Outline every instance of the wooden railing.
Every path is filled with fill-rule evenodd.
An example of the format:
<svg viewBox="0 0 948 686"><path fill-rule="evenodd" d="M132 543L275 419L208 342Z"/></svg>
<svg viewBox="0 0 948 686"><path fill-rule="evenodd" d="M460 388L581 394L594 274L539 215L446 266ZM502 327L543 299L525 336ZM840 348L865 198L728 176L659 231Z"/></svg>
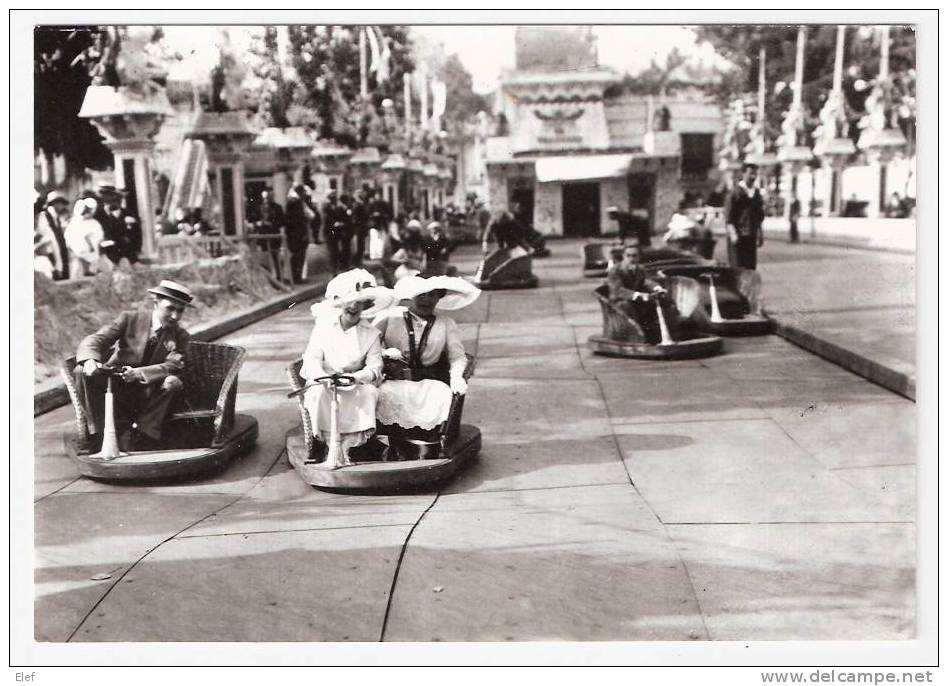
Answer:
<svg viewBox="0 0 948 686"><path fill-rule="evenodd" d="M290 253L287 247L285 234L282 230L277 233L249 233L245 235L245 239L258 263L270 272L277 280L290 285L294 284L290 259Z"/></svg>
<svg viewBox="0 0 948 686"><path fill-rule="evenodd" d="M158 262L163 263L173 263L192 262L199 259L217 257L234 254L238 251L232 239L224 236L201 236L171 235L158 237L156 243Z"/></svg>

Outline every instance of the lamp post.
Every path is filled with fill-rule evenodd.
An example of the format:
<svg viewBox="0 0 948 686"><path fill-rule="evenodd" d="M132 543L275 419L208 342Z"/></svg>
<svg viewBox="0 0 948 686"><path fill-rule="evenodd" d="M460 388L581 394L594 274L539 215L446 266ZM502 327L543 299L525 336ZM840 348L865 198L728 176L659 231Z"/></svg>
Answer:
<svg viewBox="0 0 948 686"><path fill-rule="evenodd" d="M147 258L156 257L155 214L152 186L151 159L156 144L154 138L166 117L174 113L163 89L151 88L114 87L101 85L92 85L87 90L78 116L90 119L103 136L114 157L115 186L126 191L132 201L142 229L142 255Z"/></svg>

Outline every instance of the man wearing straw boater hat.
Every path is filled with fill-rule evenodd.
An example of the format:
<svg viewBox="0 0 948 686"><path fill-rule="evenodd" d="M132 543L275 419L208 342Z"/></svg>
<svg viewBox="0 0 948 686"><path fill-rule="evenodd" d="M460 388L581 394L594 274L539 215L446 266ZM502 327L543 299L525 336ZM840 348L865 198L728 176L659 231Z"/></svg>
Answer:
<svg viewBox="0 0 948 686"><path fill-rule="evenodd" d="M104 423L104 398L106 379L98 371L105 365L122 368L122 383L114 385L117 424L127 426L121 447L126 450L141 450L159 447L164 423L173 401L183 388L180 375L191 336L178 324L186 308L192 306L193 295L187 287L170 280L162 280L159 285L147 290L154 297L151 310L128 311L82 340L76 352L77 365L74 372L79 398L87 413L93 445L80 447L95 451L95 441L100 441Z"/></svg>

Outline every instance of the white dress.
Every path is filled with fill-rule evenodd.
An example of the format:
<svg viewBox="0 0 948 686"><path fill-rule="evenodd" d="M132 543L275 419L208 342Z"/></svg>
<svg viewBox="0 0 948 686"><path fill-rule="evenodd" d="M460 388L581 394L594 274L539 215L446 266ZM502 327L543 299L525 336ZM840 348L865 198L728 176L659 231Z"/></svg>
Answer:
<svg viewBox="0 0 948 686"><path fill-rule="evenodd" d="M339 320L338 309L331 315L317 318L304 356L300 374L307 383L319 377L335 373L353 373L365 370L370 378L368 383L361 383L349 388L340 388L338 392L339 402L338 428L343 437L343 449L364 444L374 434L376 422L377 385L381 379L382 363L379 331L365 320L344 331ZM319 385L306 390L304 404L312 420L314 436L328 442L331 423L331 390Z"/></svg>
<svg viewBox="0 0 948 686"><path fill-rule="evenodd" d="M99 244L104 238L104 233L100 223L96 219L74 215L67 225L64 231L64 239L72 257L75 270L71 267L70 274L82 275L82 266L92 270L99 259Z"/></svg>
<svg viewBox="0 0 948 686"><path fill-rule="evenodd" d="M450 387L441 381L430 379L415 381L386 379L380 387L376 412L379 423L389 425L397 425L405 429L417 428L427 430L436 428L447 419L452 397ZM435 365L447 349L451 378L462 377L467 361L461 338L459 327L453 319L442 315L436 315L425 346L420 355L420 360L423 367ZM409 336L404 318L407 308L395 307L383 313L374 322L382 333L383 347L400 349L405 362L410 360ZM409 313L415 333L416 342L420 342L426 323L425 319Z"/></svg>

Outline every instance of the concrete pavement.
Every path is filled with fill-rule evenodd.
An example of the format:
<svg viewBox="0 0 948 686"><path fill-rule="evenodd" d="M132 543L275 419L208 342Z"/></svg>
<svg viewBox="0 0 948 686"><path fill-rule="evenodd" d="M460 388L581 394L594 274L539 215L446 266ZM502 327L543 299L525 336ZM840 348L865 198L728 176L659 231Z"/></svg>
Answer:
<svg viewBox="0 0 948 686"><path fill-rule="evenodd" d="M226 337L251 351L241 375L238 409L256 415L262 431L257 447L222 474L200 483L145 488L104 485L79 478L63 452L60 434L72 428L68 407L36 418L36 563L35 637L42 641L336 641L906 639L914 634L915 404L773 336L729 340L721 357L671 363L596 357L587 352L585 338L601 330L600 313L590 293L596 282L580 278L579 242L552 242L553 257L534 262L541 288L529 291L488 293L457 317L469 348L479 356L464 416L484 432L481 457L439 493L384 497L329 495L304 486L287 463L281 437L299 418L285 395L283 367L303 349L310 319L302 306ZM470 274L476 257L465 248L457 263Z"/></svg>
<svg viewBox="0 0 948 686"><path fill-rule="evenodd" d="M914 255L861 249L768 241L759 254L759 271L763 277L765 310L777 321L779 333L796 343L892 390L913 399L915 395L916 299L916 268Z"/></svg>

